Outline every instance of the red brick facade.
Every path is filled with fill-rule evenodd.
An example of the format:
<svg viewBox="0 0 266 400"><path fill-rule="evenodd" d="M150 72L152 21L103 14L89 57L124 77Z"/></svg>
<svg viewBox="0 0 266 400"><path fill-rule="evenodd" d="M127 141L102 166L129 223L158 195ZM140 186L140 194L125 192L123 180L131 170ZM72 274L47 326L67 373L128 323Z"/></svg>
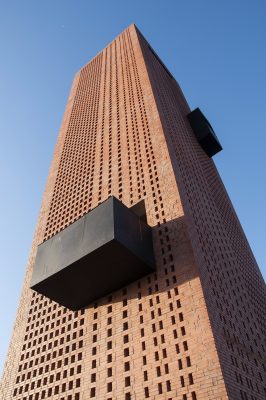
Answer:
<svg viewBox="0 0 266 400"><path fill-rule="evenodd" d="M261 400L266 398L265 357L265 285L229 199L213 162L202 150L190 128L186 116L190 110L179 87L133 24L77 73L63 121L47 183L16 320L0 389L1 399L32 400L46 399L63 400L127 400L131 399L198 400ZM37 245L48 239L109 197L115 195L128 207L145 198L148 222L153 228L154 247L158 271L77 312L70 311L29 289L29 283Z"/></svg>

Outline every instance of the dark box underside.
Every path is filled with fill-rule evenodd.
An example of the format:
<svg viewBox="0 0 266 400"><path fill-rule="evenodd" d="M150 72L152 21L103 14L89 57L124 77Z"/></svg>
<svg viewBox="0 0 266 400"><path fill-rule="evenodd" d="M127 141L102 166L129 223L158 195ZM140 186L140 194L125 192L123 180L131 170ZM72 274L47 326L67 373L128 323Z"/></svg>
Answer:
<svg viewBox="0 0 266 400"><path fill-rule="evenodd" d="M143 221L143 218L135 214L115 198L111 197L103 203L58 234L42 244L38 248L31 284L31 288L64 306L72 310L77 310L86 306L103 296L107 295L140 278L154 271L154 263L151 228Z"/></svg>
<svg viewBox="0 0 266 400"><path fill-rule="evenodd" d="M93 301L116 290L153 271L151 268L143 263L140 259L117 241L113 240L86 256L31 288L72 310L77 310L86 306Z"/></svg>

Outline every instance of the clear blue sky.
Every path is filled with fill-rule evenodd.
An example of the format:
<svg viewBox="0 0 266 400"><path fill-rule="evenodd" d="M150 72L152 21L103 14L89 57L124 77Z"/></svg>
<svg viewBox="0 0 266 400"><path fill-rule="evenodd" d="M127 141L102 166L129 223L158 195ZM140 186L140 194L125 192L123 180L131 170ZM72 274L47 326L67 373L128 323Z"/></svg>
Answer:
<svg viewBox="0 0 266 400"><path fill-rule="evenodd" d="M0 173L1 185L0 208L2 212L0 236L1 251L0 308L0 369L5 357L14 319L41 199L54 147L74 73L131 23L135 22L179 82L192 109L199 105L213 126L225 150L214 158L264 276L266 276L265 238L266 216L266 137L265 133L266 79L266 0L225 0L221 1L205 0L136 0L132 1L52 0L37 1L33 0L0 0L0 128L1 142Z"/></svg>

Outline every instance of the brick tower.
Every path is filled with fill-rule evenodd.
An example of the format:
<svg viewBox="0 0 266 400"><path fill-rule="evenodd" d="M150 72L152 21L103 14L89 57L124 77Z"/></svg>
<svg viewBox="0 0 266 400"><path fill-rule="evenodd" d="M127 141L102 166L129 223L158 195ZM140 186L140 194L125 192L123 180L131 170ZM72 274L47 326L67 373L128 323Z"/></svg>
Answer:
<svg viewBox="0 0 266 400"><path fill-rule="evenodd" d="M67 105L47 182L1 385L0 400L90 400L162 399L167 400L262 400L266 398L265 317L265 284L228 196L211 157L221 148L212 128L198 108L191 112L176 81L135 26L131 25L91 61L77 73ZM86 236L94 238L84 246ZM153 250L150 245L148 235L152 236ZM109 237L107 232L116 231Z"/></svg>

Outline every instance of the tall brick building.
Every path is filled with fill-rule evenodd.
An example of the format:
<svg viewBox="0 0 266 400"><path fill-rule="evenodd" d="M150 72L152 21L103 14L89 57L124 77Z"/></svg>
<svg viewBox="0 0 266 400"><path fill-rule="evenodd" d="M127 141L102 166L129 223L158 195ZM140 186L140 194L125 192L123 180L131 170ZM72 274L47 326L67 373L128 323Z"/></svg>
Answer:
<svg viewBox="0 0 266 400"><path fill-rule="evenodd" d="M82 69L76 75L67 105L46 186L2 381L0 395L1 400L38 400L42 399L71 400L116 400L142 399L187 400L262 400L266 398L265 317L265 284L211 156L221 148L208 122L199 110L191 111L176 81L135 26L131 25ZM56 271L42 278L42 290L32 284L32 271L39 268L35 252L46 252L51 243L65 240L65 236L94 213L96 219L89 227L98 230L100 210L115 196L114 202L133 217L134 206L140 204L142 212L134 216L143 223L152 235L155 268L147 274L141 254L139 276L126 284L120 282L116 266L121 260L126 276L132 253L125 245L120 261L120 246L111 251L106 245L94 254L97 269L88 257L85 271L77 262L71 266L73 275L63 274L56 282ZM89 292L96 290L95 299L81 306L70 306L84 292L84 283L94 282ZM63 294L57 301L56 292Z"/></svg>

